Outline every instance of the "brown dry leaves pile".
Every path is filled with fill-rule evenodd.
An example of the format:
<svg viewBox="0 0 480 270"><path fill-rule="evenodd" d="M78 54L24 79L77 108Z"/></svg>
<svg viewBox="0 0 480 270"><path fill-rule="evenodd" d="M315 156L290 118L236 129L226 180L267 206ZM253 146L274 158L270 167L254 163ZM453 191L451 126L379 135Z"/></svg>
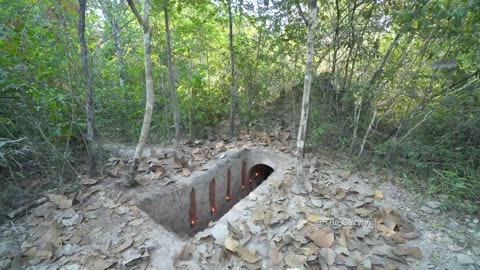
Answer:
<svg viewBox="0 0 480 270"><path fill-rule="evenodd" d="M187 269L193 265L202 265L203 269L235 267L243 266L249 269L273 269L296 268L319 269L397 269L402 265L408 268L409 263L422 259L421 249L408 244L408 240L417 238L419 235L412 223L405 220L400 213L383 203L384 194L379 190L371 189L357 176L344 175L344 180L339 172L311 169L310 172L313 190L310 194L293 194L284 186L272 186L273 194L258 196L256 204L247 209L244 218L240 218L233 224L229 224L224 232L224 238L218 236L223 224L217 224L187 245L177 261L176 268ZM283 183L292 181L294 172L286 175Z"/></svg>
<svg viewBox="0 0 480 270"><path fill-rule="evenodd" d="M188 141L174 149L163 149L161 150L153 148L141 159L136 180L139 185L144 186L148 185L154 181L160 181L161 184L166 185L174 183L173 176L180 175L184 177L188 177L195 171L202 171L207 169L203 166L210 160L215 159L221 159L225 157L225 151L232 149L237 149L264 146L269 145L271 149L277 149L284 152L289 152L288 141L290 137L290 132L275 127L272 132L268 132L264 129L261 137L253 130L251 135L241 133L238 138L231 140L227 138L203 140ZM117 158L110 158L105 170L106 174L117 179L128 175L128 161Z"/></svg>
<svg viewBox="0 0 480 270"><path fill-rule="evenodd" d="M149 261L149 251L148 240L134 230L147 219L144 215L122 192L114 191L111 185L115 180L110 177L101 177L97 178L81 177L79 182L81 186L78 191L70 194L47 194L48 202L32 210L32 214L28 216L25 224L13 226L13 231L3 227L1 232L2 238L13 238L17 237L16 241L10 240L11 248L10 252L1 256L0 261L6 265L8 269L22 269L26 267L37 268L41 265L55 265L56 269L92 269L96 270L111 269L145 269ZM17 233L21 234L19 239Z"/></svg>
<svg viewBox="0 0 480 270"><path fill-rule="evenodd" d="M21 269L25 267L36 267L42 265L53 265L62 269L146 269L152 247L149 240L136 231L148 218L133 202L114 187L116 183L123 181L128 172L130 161L112 157L108 161L103 176L94 178L83 176L79 179L80 189L73 193L47 194L48 201L32 210L24 224L11 227L3 226L0 231L3 240L12 238L6 242L12 248L5 254L0 254L0 270L5 266L10 269ZM225 150L234 148L253 147L263 143L256 142L248 135L241 135L236 141L230 141L226 139L189 141L174 150L152 148L149 153L141 160L136 180L139 185L146 186L156 180L166 186L175 182L172 176L179 175L188 177L196 170L200 171L205 170L204 166L209 160L225 158ZM240 247L237 251L247 262L257 262L255 252ZM287 140L288 136L282 134L283 141ZM280 144L279 140L273 138L274 142Z"/></svg>

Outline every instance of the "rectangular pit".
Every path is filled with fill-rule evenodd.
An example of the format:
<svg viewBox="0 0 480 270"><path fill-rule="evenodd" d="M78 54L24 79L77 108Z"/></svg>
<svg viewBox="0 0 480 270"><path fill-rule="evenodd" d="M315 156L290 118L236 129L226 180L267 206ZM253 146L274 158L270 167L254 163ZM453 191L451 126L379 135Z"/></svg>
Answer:
<svg viewBox="0 0 480 270"><path fill-rule="evenodd" d="M231 209L237 203L264 181L276 167L273 161L278 159L274 152L262 150L229 150L223 159L210 161L206 166L207 171L195 171L187 178L179 176L175 176L176 184L165 186L154 182L148 186L135 189L132 194L140 208L157 222L180 237L191 236L207 227L210 221L216 221Z"/></svg>

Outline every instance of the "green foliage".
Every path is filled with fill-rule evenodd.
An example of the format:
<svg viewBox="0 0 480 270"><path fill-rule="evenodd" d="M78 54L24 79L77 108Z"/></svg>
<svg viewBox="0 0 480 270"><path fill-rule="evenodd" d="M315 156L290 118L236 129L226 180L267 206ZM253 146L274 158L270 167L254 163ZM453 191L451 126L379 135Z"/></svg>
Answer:
<svg viewBox="0 0 480 270"><path fill-rule="evenodd" d="M470 209L478 202L480 171L480 99L478 34L480 30L480 2L474 0L394 1L354 1L338 0L338 9L327 1L320 1L318 29L316 34L314 62L315 72L308 129L308 141L311 148L326 148L353 154L355 164L364 165L376 161L374 165L395 167L405 174L408 183L431 196L442 195L454 205ZM2 1L0 13L0 137L4 143L0 148L0 176L10 180L23 177L31 172L17 165L33 161L35 169L48 177L64 180L69 162L80 162L85 150L83 136L85 128L83 79L81 75L77 30L76 1ZM237 114L243 129L256 124L278 126L282 120L290 122L284 126L296 133L302 89L306 28L294 1L234 1L234 46L236 62ZM172 1L169 8L175 85L178 97L184 133L192 137L221 133L223 123L228 117L230 84L228 22L225 4L214 1ZM137 141L145 107L142 32L124 1L88 1L86 34L94 86L97 139L130 142ZM155 95L156 99L149 142L156 143L170 140L174 135L173 120L166 68L164 21L161 1L153 1L151 11L152 50ZM453 67L437 69L432 64L445 60L454 61ZM119 39L115 40L115 27L119 27ZM358 153L365 137L364 153ZM376 111L376 119L370 120Z"/></svg>

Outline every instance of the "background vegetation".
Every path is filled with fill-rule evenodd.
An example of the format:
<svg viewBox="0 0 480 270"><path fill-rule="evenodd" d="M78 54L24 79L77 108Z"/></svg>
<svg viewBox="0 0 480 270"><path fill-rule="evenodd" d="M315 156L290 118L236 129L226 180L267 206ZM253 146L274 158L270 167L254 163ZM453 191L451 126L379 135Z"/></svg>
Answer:
<svg viewBox="0 0 480 270"><path fill-rule="evenodd" d="M405 183L431 196L440 196L450 204L469 211L478 211L480 188L480 38L480 2L475 0L360 1L340 0L320 0L314 59L315 74L308 131L308 147L352 155L355 164L395 168ZM39 190L64 184L83 172L81 164L85 163L85 91L81 73L80 50L77 33L78 3L74 0L0 1L0 169L1 209L11 209L34 197ZM236 72L236 105L237 131L255 126L281 126L295 133L298 124L305 50L306 29L302 18L306 5L301 1L233 0L233 25ZM169 7L174 86L178 96L181 121L185 139L225 133L224 124L229 114L230 69L227 4L222 1L193 0L189 1L170 1ZM101 142L136 142L141 126L145 103L142 32L127 4L121 0L87 0L86 39L93 78L97 140ZM170 142L175 134L166 63L163 1L156 0L151 3L152 52L156 98L150 139L151 143Z"/></svg>

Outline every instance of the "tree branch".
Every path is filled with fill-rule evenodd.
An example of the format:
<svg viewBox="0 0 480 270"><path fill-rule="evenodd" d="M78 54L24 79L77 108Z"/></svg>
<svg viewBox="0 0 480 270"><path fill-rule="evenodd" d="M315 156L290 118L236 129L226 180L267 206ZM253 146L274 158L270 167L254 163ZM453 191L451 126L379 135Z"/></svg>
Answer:
<svg viewBox="0 0 480 270"><path fill-rule="evenodd" d="M304 13L300 5L298 0L296 0L295 3L296 6L299 11L299 13L306 26L308 27L309 23L307 18L306 18Z"/></svg>
<svg viewBox="0 0 480 270"><path fill-rule="evenodd" d="M142 18L140 14L136 8L134 3L133 0L127 0L127 2L130 8L134 14L137 20L141 26L145 28L145 25Z"/></svg>

